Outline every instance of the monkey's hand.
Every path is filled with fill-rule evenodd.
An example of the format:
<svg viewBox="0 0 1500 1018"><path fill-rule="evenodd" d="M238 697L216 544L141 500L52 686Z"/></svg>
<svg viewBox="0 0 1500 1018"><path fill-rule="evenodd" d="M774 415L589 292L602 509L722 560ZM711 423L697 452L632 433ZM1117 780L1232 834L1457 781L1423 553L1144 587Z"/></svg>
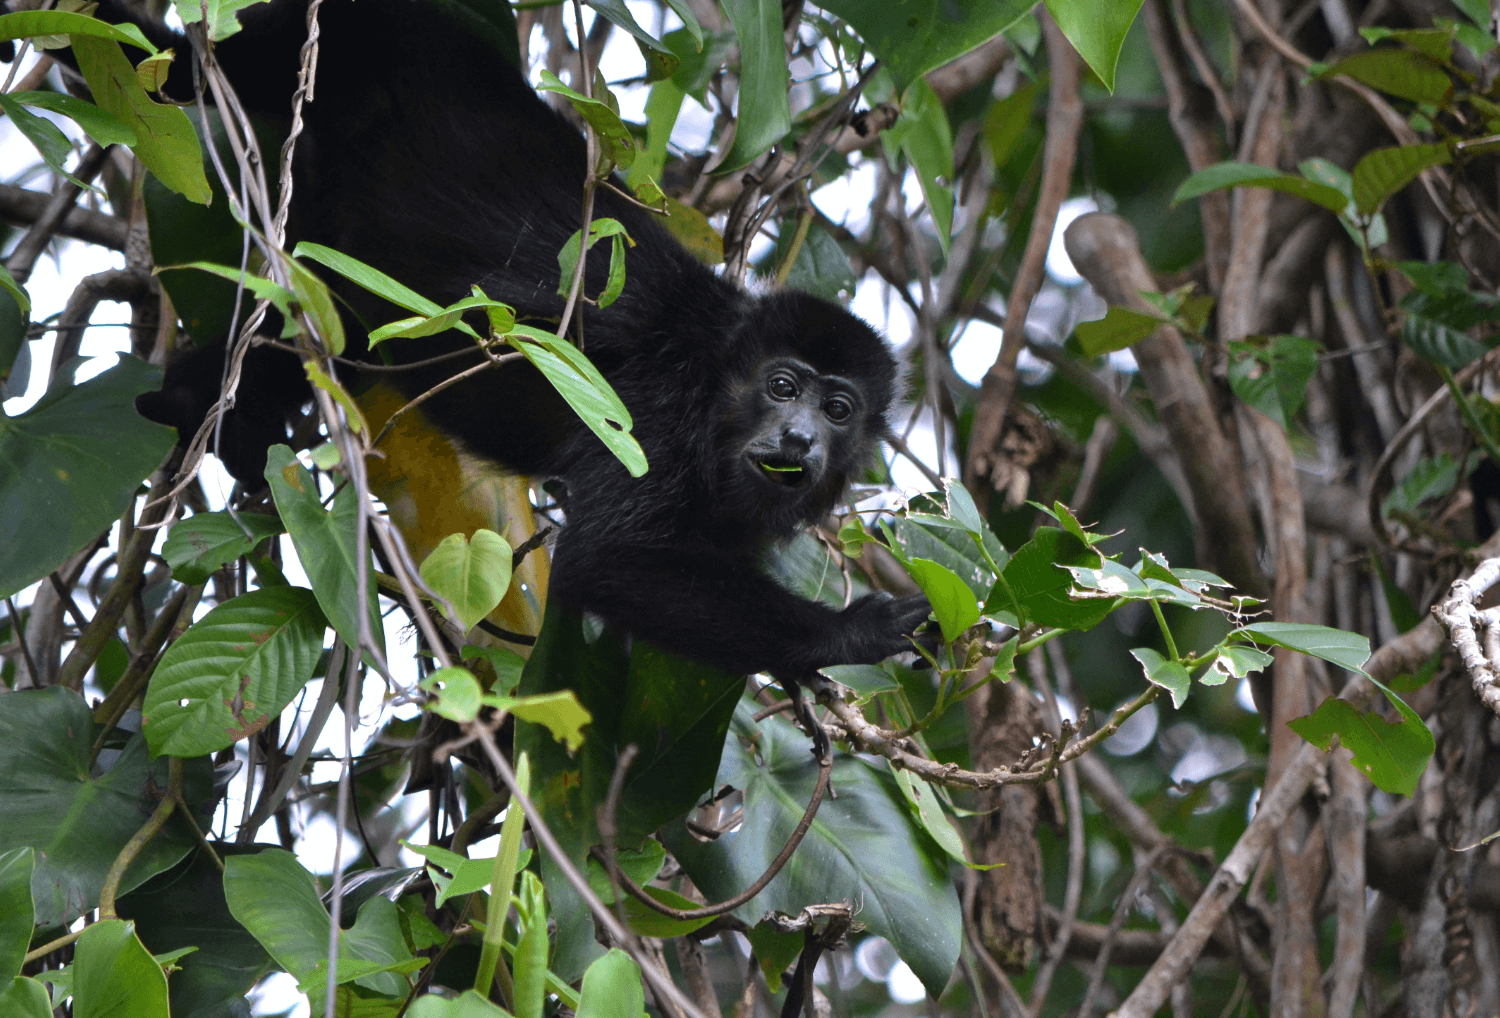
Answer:
<svg viewBox="0 0 1500 1018"><path fill-rule="evenodd" d="M866 595L856 600L840 613L850 653L839 663L873 664L893 655L912 650L911 638L928 618L932 609L926 595L918 594L897 597L881 592Z"/></svg>

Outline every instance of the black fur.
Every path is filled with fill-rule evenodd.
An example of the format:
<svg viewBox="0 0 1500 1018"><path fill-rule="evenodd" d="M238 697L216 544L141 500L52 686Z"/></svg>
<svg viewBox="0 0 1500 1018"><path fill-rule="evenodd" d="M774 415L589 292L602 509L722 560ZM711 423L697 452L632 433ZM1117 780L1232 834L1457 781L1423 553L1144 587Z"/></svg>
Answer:
<svg viewBox="0 0 1500 1018"><path fill-rule="evenodd" d="M634 480L528 365L490 370L423 404L429 417L473 452L519 472L564 480L568 524L557 541L552 591L562 600L691 657L734 671L766 671L792 680L826 664L873 662L910 647L906 637L929 613L925 598L868 597L841 611L794 596L757 571L757 552L827 514L881 435L897 372L882 340L866 324L831 303L792 291L756 297L719 278L678 245L652 215L599 188L593 215L621 220L632 236L624 294L610 308L587 307L582 320L586 352L629 407L651 470ZM561 314L556 252L580 225L585 146L578 132L537 97L516 69L449 15L450 6L410 0L328 0L322 6L316 100L305 108L307 128L298 144L291 235L350 253L443 305L466 295L472 283L545 328ZM243 11L244 30L218 47L219 59L251 110L283 117L289 108L305 14L303 3L279 0ZM243 482L259 483L269 433L302 398L286 398L285 374L260 349L225 423L227 465ZM142 410L191 434L217 390L220 354L204 352L170 371L163 393L142 399ZM385 343L395 360L410 363L461 347L467 340L451 335ZM453 360L389 377L413 396L474 361ZM405 315L361 289L334 283L370 327ZM604 287L608 252L602 243L589 258L585 290L596 296ZM188 98L187 48L179 39L180 68L166 90ZM853 411L841 421L830 417L833 396L848 400ZM790 376L795 394L770 382L777 369Z"/></svg>

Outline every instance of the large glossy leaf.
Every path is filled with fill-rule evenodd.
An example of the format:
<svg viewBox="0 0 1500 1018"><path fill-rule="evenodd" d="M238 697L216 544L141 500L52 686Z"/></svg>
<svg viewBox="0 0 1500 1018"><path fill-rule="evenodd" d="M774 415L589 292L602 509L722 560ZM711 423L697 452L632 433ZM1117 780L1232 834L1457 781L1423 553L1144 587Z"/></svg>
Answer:
<svg viewBox="0 0 1500 1018"><path fill-rule="evenodd" d="M10 1018L53 1018L53 1013L45 984L32 979L17 976L0 991L0 1013Z"/></svg>
<svg viewBox="0 0 1500 1018"><path fill-rule="evenodd" d="M164 971L137 937L133 923L118 919L106 919L90 926L76 944L73 971L73 1018L169 1018L168 987Z"/></svg>
<svg viewBox="0 0 1500 1018"><path fill-rule="evenodd" d="M304 984L322 980L327 972L329 914L322 904L313 876L288 851L273 848L255 855L225 859L224 890L229 912L257 939L279 965ZM351 981L388 996L404 992L406 982L390 972L370 972L371 963L379 966L412 958L401 935L395 905L378 895L362 905L354 927L344 933L340 946L340 983Z"/></svg>
<svg viewBox="0 0 1500 1018"><path fill-rule="evenodd" d="M0 852L27 845L37 851L31 891L38 925L51 927L67 923L95 907L108 870L127 841L137 833L167 786L167 760L150 761L144 738L134 735L112 763L90 772L94 726L88 706L79 695L60 687L0 695L0 848ZM175 816L139 853L119 884L122 894L178 862L198 842L184 820ZM210 776L207 760L193 760L186 764L184 795L195 808L208 799Z"/></svg>
<svg viewBox="0 0 1500 1018"><path fill-rule="evenodd" d="M197 950L180 958L168 979L173 1018L235 1018L247 991L271 966L271 957L228 910L221 873L204 852L197 851L177 866L151 879L116 903L119 917L135 921L137 936L154 956L194 946ZM261 851L263 846L242 846L221 843L214 846L221 857L251 854Z"/></svg>
<svg viewBox="0 0 1500 1018"><path fill-rule="evenodd" d="M1127 33L1141 6L1140 0L1046 0L1046 6L1064 35L1109 90L1113 91L1116 64Z"/></svg>
<svg viewBox="0 0 1500 1018"><path fill-rule="evenodd" d="M41 578L98 535L124 512L141 481L159 465L175 442L175 430L143 419L134 409L133 398L160 385L161 371L133 357L123 355L118 364L77 387L59 383L28 412L13 418L0 417L0 520L4 520L8 538L0 541L0 596L7 596Z"/></svg>
<svg viewBox="0 0 1500 1018"><path fill-rule="evenodd" d="M99 107L119 119L136 134L134 153L161 182L190 200L206 204L212 193L204 173L199 140L185 112L179 107L155 103L145 92L117 41L90 36L75 35L72 39L72 50Z"/></svg>
<svg viewBox="0 0 1500 1018"><path fill-rule="evenodd" d="M580 751L572 757L547 729L523 720L517 723L516 748L528 752L533 766L533 793L563 845L581 866L589 846L599 841L594 810L604 800L620 749L633 742L641 750L625 781L617 817L620 845L631 849L660 825L685 814L712 788L729 721L744 685L744 678L681 659L637 639L627 649L620 633L586 634L580 617L554 602L547 607L543 629L529 659L517 692L525 696L571 689L593 718ZM543 874L559 929L552 967L566 981L577 979L598 953L587 912L544 858Z"/></svg>
<svg viewBox="0 0 1500 1018"><path fill-rule="evenodd" d="M238 513L238 520L227 512L196 513L173 526L162 548L162 555L173 571L174 578L183 583L194 584L205 583L215 570L249 552L264 539L285 532L279 517L260 513Z"/></svg>
<svg viewBox="0 0 1500 1018"><path fill-rule="evenodd" d="M166 652L152 676L143 703L143 729L153 753L187 757L213 753L259 731L276 718L312 676L322 649L326 621L312 592L302 587L279 586L254 590L217 606L190 627Z"/></svg>
<svg viewBox="0 0 1500 1018"><path fill-rule="evenodd" d="M4 985L19 973L32 936L34 921L34 912L31 893L34 853L28 846L0 852L0 985Z"/></svg>
<svg viewBox="0 0 1500 1018"><path fill-rule="evenodd" d="M838 797L825 799L813 826L788 864L766 889L734 913L752 924L770 909L794 915L807 905L845 900L862 903L859 921L891 942L935 997L944 988L957 960L962 940L961 911L945 855L909 813L903 794L883 766L873 766L854 756L837 755L831 780ZM752 718L757 705L748 699L739 704L717 781L744 789L744 825L711 843L696 842L679 823L667 828L667 845L697 886L711 900L722 900L742 890L762 873L790 835L811 796L818 772L805 735L777 716L757 725Z"/></svg>
<svg viewBox="0 0 1500 1018"><path fill-rule="evenodd" d="M782 139L792 127L787 94L789 79L782 28L782 9L780 0L722 0L723 8L734 27L740 43L740 87L735 134L730 152L715 169L723 173L741 168Z"/></svg>
<svg viewBox="0 0 1500 1018"><path fill-rule="evenodd" d="M359 646L359 613L362 602L368 614L370 633L377 645L383 648L383 628L375 594L376 586L373 566L366 551L367 590L361 594L357 587L356 551L357 495L352 486L346 486L336 495L329 511L322 508L319 490L310 472L299 463L288 446L277 444L268 449L266 476L278 509L325 616L349 647Z"/></svg>
<svg viewBox="0 0 1500 1018"><path fill-rule="evenodd" d="M993 38L1029 12L1035 0L907 0L898 4L881 0L829 0L818 5L848 22L903 84Z"/></svg>

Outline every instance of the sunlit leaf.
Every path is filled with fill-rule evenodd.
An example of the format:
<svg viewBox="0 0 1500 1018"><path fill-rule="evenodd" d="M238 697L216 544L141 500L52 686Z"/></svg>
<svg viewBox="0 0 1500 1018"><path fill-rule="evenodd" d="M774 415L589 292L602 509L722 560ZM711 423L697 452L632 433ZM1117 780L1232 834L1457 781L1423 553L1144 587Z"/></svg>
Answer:
<svg viewBox="0 0 1500 1018"><path fill-rule="evenodd" d="M480 528L469 537L459 532L445 537L421 564L420 573L423 580L433 591L452 605L459 624L466 633L498 606L511 582L512 550L509 544L494 531Z"/></svg>
<svg viewBox="0 0 1500 1018"><path fill-rule="evenodd" d="M1149 682L1168 691L1175 708L1180 708L1187 697L1191 684L1191 677L1184 666L1163 656L1151 648L1136 648L1129 651L1141 665Z"/></svg>

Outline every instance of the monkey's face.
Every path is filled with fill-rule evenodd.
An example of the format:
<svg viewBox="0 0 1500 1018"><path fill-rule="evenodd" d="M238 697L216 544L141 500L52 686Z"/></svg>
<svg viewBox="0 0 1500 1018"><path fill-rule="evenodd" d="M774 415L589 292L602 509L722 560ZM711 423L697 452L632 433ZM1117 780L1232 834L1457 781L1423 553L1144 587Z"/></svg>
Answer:
<svg viewBox="0 0 1500 1018"><path fill-rule="evenodd" d="M738 466L754 483L773 488L811 491L823 488L835 473L838 486L843 484L842 474L860 441L862 429L861 401L856 385L836 376L821 374L805 363L784 356L766 361L740 393L739 420L743 436Z"/></svg>

